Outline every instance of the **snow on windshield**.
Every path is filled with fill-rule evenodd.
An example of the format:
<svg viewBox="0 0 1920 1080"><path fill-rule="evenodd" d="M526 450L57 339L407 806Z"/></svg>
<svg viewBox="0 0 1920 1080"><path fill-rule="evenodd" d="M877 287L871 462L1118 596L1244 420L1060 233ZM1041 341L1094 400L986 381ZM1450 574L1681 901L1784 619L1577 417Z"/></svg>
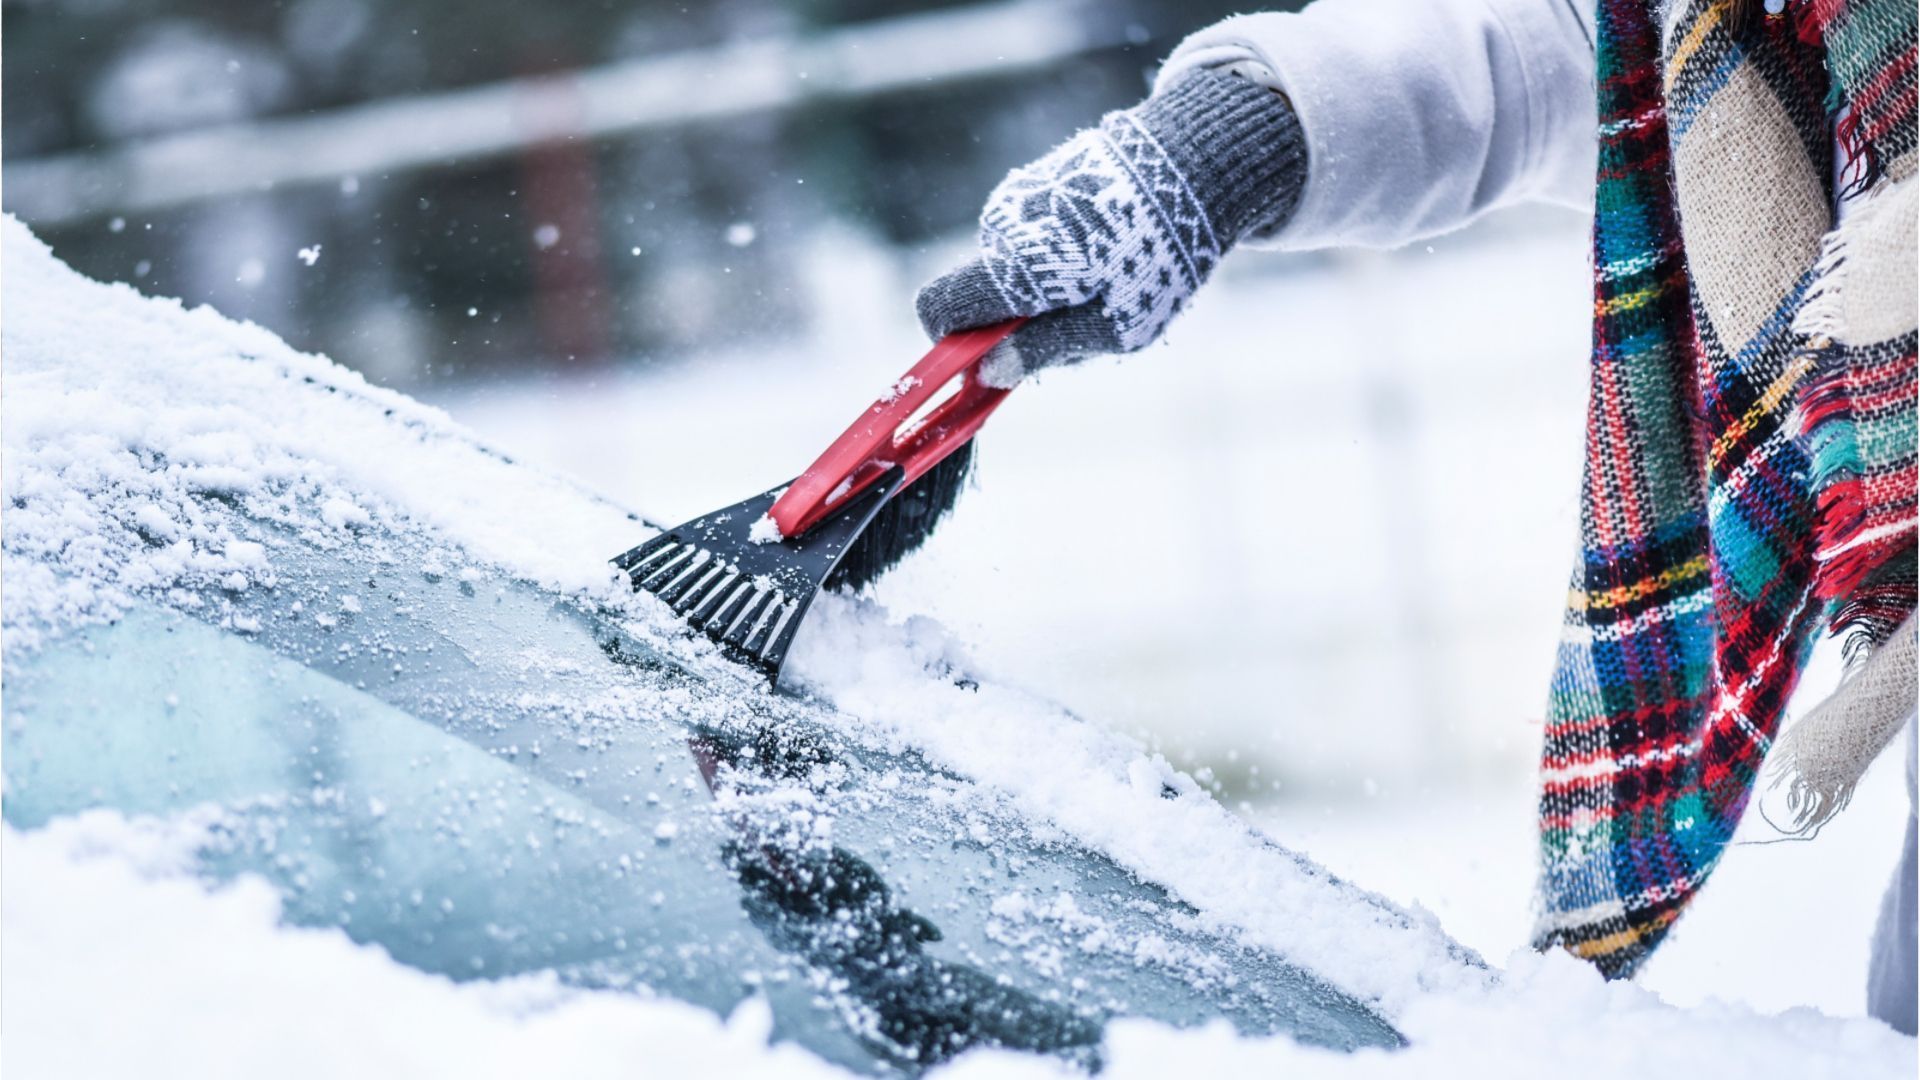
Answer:
<svg viewBox="0 0 1920 1080"><path fill-rule="evenodd" d="M514 464L435 411L286 345L263 329L79 277L11 217L4 222L5 649L10 662L64 627L116 615L136 593L189 607L272 580L272 552L205 507L223 501L322 546L367 545L388 531L423 531L458 558L619 607L716 679L752 680L721 668L703 641L672 639L663 608L622 591L605 560L646 532L628 513L572 483ZM1733 1007L1677 1011L1631 985L1606 985L1576 960L1519 956L1501 976L1476 965L1429 917L1370 898L1261 837L1157 755L1032 696L973 675L961 645L925 619L897 623L870 602L827 597L797 640L791 668L805 688L833 704L848 735L925 756L1001 791L1024 812L1092 846L1196 908L1199 920L1275 950L1382 1009L1413 1041L1408 1051L1333 1059L1282 1041L1118 1023L1108 1037L1112 1075L1159 1075L1197 1055L1224 1068L1406 1074L1507 1061L1529 1074L1593 1062L1591 1075L1617 1075L1638 1046L1659 1045L1663 1061L1696 1050L1703 1062L1854 1076L1911 1068L1911 1044L1870 1023L1801 1015L1770 1021ZM140 909L144 934L12 952L5 973L12 1003L41 996L13 992L14 979L70 990L85 973L61 972L65 955L112 955L114 972L180 965L165 943L240 926L242 969L178 972L213 997L247 985L245 1007L279 1031L320 1001L299 989L343 980L369 1024L386 1006L432 1001L445 1043L461 1042L516 1011L477 991L419 978L336 936L272 929L271 903L246 889L201 904L180 900L182 885L73 863L66 840L6 829L9 947L33 924L58 941L67 892L97 894L104 923ZM524 1028L602 1036L649 1009L657 1031L682 1023L676 1006L573 994L566 1004L517 1013ZM333 1075L393 1039L332 1039L314 1074ZM984 1054L959 1061L954 1071L1055 1073L1058 1064ZM681 1024L678 1046L722 1042L718 1020ZM31 1008L98 1011L105 1003L50 992ZM735 1018L724 1039L765 1040L752 1018ZM229 1014L216 1008L196 1011L209 1024ZM506 1047L523 1033L472 1043ZM791 1061L754 1059L769 1071Z"/></svg>
<svg viewBox="0 0 1920 1080"><path fill-rule="evenodd" d="M637 527L624 512L563 481L520 468L477 444L442 412L380 388L323 358L299 353L261 327L85 279L62 264L10 215L4 225L6 296L5 344L6 648L30 647L47 629L116 613L136 591L190 603L185 589L217 585L239 593L272 570L260 545L234 535L200 500L210 498L236 504L253 518L287 525L322 546L352 544L383 530L422 525L456 539L466 553L548 586L569 590L612 587L606 554L631 543Z"/></svg>
<svg viewBox="0 0 1920 1080"><path fill-rule="evenodd" d="M144 1075L157 1063L194 1061L205 1075L270 1073L295 1080L359 1075L566 1076L587 1080L652 1075L807 1078L852 1077L790 1045L768 1045L771 1018L763 1002L751 998L725 1020L695 1006L610 992L570 991L543 977L461 984L408 969L336 932L278 926L278 900L266 884L248 879L210 896L184 869L205 822L137 823L94 811L30 834L4 830L7 963L0 973L14 1031L7 1059L25 1075ZM1117 1020L1107 1030L1105 1079L1162 1080L1169 1075L1312 1076L1331 1080L1467 1076L1480 1080L1632 1076L1792 1076L1799 1080L1912 1076L1913 1043L1876 1024L1834 1021L1807 1009L1772 1018L1718 1003L1682 1012L1632 984L1604 984L1592 969L1566 955L1520 958L1505 985L1482 995L1424 997L1402 1019L1410 1047L1345 1055L1276 1038L1241 1038L1223 1024L1182 1031L1149 1022ZM933 1080L1061 1080L1085 1075L1051 1058L978 1050L930 1073ZM154 1009L158 1000L193 1003L191 1008Z"/></svg>
<svg viewBox="0 0 1920 1080"><path fill-rule="evenodd" d="M266 550L202 506L210 495L325 546L357 544L395 529L425 527L474 558L559 590L587 591L670 627L652 600L620 590L605 560L645 529L612 504L480 446L443 414L377 387L319 357L298 353L261 328L81 278L11 218L6 225L6 385L8 649L22 648L61 622L115 615L134 591L196 606L207 592L237 594L274 573ZM1430 920L1369 901L1261 838L1158 756L1025 694L930 676L966 664L957 646L923 621L896 628L872 605L840 600L821 609L797 646L796 673L838 705L850 730L892 748L919 747L940 763L1011 793L1022 810L1090 843L1202 911L1204 919L1286 955L1392 1015L1419 989L1473 985L1484 977ZM689 653L710 652L704 642L686 641Z"/></svg>

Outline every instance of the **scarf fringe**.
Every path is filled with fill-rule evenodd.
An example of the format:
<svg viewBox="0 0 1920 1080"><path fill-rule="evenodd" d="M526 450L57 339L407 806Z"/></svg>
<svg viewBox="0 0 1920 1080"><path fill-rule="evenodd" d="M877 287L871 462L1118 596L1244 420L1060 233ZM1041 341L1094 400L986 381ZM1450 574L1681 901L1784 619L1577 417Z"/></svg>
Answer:
<svg viewBox="0 0 1920 1080"><path fill-rule="evenodd" d="M1828 699L1778 737L1768 760L1769 792L1785 787L1789 824L1775 826L1788 835L1809 836L1816 833L1849 805L1865 772L1905 724L1915 708L1916 622L1910 615L1895 627Z"/></svg>
<svg viewBox="0 0 1920 1080"><path fill-rule="evenodd" d="M1810 284L1790 330L1809 341L1801 356L1812 371L1799 393L1793 421L1794 433L1809 454L1811 489L1818 493L1815 534L1816 596L1843 604L1829 622L1832 630L1863 629L1867 648L1883 640L1915 607L1914 572L1894 572L1872 585L1868 578L1902 558L1911 564L1919 519L1911 513L1889 523L1884 508L1872 500L1860 472L1856 375L1844 342L1853 336L1844 301L1849 285L1852 231L1839 227L1823 235ZM1856 213L1865 214L1888 194L1883 189L1857 201ZM1861 646L1850 638L1849 655Z"/></svg>
<svg viewBox="0 0 1920 1080"><path fill-rule="evenodd" d="M1848 238L1844 230L1833 229L1822 236L1819 254L1812 268L1812 281L1791 326L1793 333L1817 343L1846 336L1845 310L1843 301L1849 250Z"/></svg>
<svg viewBox="0 0 1920 1080"><path fill-rule="evenodd" d="M1832 632L1846 635L1842 648L1844 663L1850 669L1856 668L1880 645L1891 638L1903 621L1912 614L1920 597L1920 583L1909 558L1907 566L1893 568L1883 581L1863 585L1837 608L1830 621Z"/></svg>

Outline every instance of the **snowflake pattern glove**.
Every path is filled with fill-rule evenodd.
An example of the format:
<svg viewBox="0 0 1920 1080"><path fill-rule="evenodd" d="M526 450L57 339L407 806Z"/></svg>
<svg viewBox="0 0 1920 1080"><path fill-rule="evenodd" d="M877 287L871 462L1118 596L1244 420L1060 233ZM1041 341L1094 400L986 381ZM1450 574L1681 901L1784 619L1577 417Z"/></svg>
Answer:
<svg viewBox="0 0 1920 1080"><path fill-rule="evenodd" d="M1112 113L1040 159L1009 174L993 191L981 216L979 256L923 287L916 300L920 320L931 338L1025 314L1034 318L1001 347L987 373L994 384L1010 385L1032 371L1092 355L1135 351L1156 340L1238 238L1272 231L1284 223L1298 201L1307 172L1300 126L1285 98L1236 74L1198 68L1134 109Z"/></svg>

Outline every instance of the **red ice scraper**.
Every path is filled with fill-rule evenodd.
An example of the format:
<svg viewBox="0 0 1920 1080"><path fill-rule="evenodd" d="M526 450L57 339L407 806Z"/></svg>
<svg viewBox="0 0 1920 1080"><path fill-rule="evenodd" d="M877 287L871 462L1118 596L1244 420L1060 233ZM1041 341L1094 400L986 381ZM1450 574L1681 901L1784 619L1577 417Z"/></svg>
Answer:
<svg viewBox="0 0 1920 1080"><path fill-rule="evenodd" d="M796 480L665 531L614 559L635 587L655 594L691 625L721 644L728 654L762 671L776 685L793 636L815 596L824 588L860 589L921 544L955 501L971 466L971 439L1009 391L982 384L978 371L989 351L1026 320L1018 319L945 337L871 406Z"/></svg>

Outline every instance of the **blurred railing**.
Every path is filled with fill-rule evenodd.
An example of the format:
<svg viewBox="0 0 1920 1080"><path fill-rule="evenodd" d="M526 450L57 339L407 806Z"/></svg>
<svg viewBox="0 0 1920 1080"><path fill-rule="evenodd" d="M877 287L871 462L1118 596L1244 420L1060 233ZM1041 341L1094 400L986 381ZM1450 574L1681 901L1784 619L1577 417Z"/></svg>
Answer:
<svg viewBox="0 0 1920 1080"><path fill-rule="evenodd" d="M139 212L355 175L378 175L507 155L559 140L587 140L833 100L846 100L1040 68L1079 54L1126 43L1128 26L1090 12L1088 2L1015 1L890 18L815 34L746 41L573 71L350 107L298 118L250 121L157 137L100 150L62 154L6 164L6 208L32 223L55 225L117 213Z"/></svg>

